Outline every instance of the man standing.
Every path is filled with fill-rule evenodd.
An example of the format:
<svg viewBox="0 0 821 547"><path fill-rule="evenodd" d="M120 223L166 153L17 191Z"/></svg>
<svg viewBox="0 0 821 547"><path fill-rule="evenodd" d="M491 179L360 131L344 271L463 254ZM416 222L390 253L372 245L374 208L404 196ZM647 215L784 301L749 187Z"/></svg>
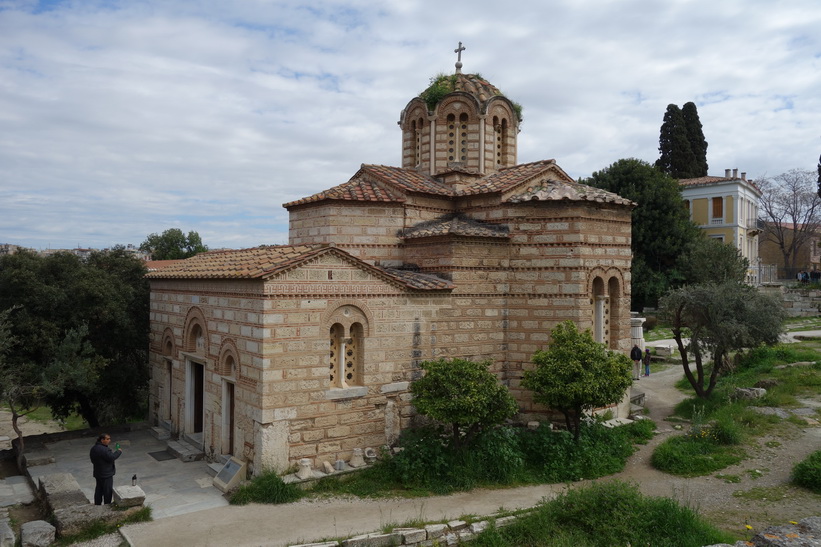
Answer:
<svg viewBox="0 0 821 547"><path fill-rule="evenodd" d="M90 449L90 458L93 465L93 475L96 481L94 500L94 505L109 504L112 502L113 492L113 478L116 472L115 461L122 453L118 443L116 447L116 451L112 451L109 447L111 440L110 434L104 433L99 435L96 444Z"/></svg>
<svg viewBox="0 0 821 547"><path fill-rule="evenodd" d="M633 380L640 380L640 367L642 360L642 354L641 350L637 344L632 348L630 355L630 359L634 362L633 373Z"/></svg>

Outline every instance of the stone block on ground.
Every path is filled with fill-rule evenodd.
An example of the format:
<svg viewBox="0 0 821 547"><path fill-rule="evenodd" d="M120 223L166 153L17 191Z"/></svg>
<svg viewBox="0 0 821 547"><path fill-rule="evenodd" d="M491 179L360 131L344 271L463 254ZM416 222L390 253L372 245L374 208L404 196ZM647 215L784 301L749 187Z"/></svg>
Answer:
<svg viewBox="0 0 821 547"><path fill-rule="evenodd" d="M60 509L77 505L84 505L89 503L85 495L73 475L69 473L55 473L38 477L38 489L42 498L45 499L46 503L53 513Z"/></svg>
<svg viewBox="0 0 821 547"><path fill-rule="evenodd" d="M420 528L394 528L393 533L401 535L403 539L403 544L412 544L419 543L427 539L427 534L425 530Z"/></svg>
<svg viewBox="0 0 821 547"><path fill-rule="evenodd" d="M0 522L0 547L14 547L16 543L16 537L7 519L5 522Z"/></svg>
<svg viewBox="0 0 821 547"><path fill-rule="evenodd" d="M111 524L124 519L140 509L139 507L132 507L122 511L113 509L111 505L95 505L86 503L85 505L81 505L65 508L54 512L54 519L57 525L57 529L61 535L70 535L81 531L92 523L99 522L103 522L107 524Z"/></svg>
<svg viewBox="0 0 821 547"><path fill-rule="evenodd" d="M443 536L448 530L448 526L445 524L431 524L424 527L427 534L427 540L436 539Z"/></svg>
<svg viewBox="0 0 821 547"><path fill-rule="evenodd" d="M663 357L668 357L672 356L674 348L670 345L661 344L654 347L656 355Z"/></svg>
<svg viewBox="0 0 821 547"><path fill-rule="evenodd" d="M369 534L357 536L342 541L342 547L392 547L401 544L401 535L391 533L387 534L373 533L374 534Z"/></svg>
<svg viewBox="0 0 821 547"><path fill-rule="evenodd" d="M51 451L43 447L44 448L35 449L25 453L24 455L26 466L27 468L55 463L55 458Z"/></svg>
<svg viewBox="0 0 821 547"><path fill-rule="evenodd" d="M55 541L56 531L55 527L45 521L39 520L24 523L21 528L21 541L23 547L48 547Z"/></svg>
<svg viewBox="0 0 821 547"><path fill-rule="evenodd" d="M736 388L733 395L733 399L746 400L752 400L764 397L767 393L766 389L762 388L754 388Z"/></svg>
<svg viewBox="0 0 821 547"><path fill-rule="evenodd" d="M113 500L118 507L126 507L143 506L146 496L144 491L138 486L125 485L114 487Z"/></svg>

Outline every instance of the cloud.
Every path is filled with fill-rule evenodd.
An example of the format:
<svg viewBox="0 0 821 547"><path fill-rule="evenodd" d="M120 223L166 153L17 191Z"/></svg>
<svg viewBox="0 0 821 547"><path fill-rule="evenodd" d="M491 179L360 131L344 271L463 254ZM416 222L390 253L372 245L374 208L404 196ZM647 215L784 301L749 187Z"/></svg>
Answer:
<svg viewBox="0 0 821 547"><path fill-rule="evenodd" d="M759 1L560 1L542 5L499 5L486 0L437 3L413 0L388 5L370 0L299 2L66 1L40 2L0 1L0 241L36 247L96 247L141 242L150 233L173 227L197 231L210 247L240 247L287 241L287 213L280 205L344 182L364 163L400 164L401 135L396 124L401 110L438 72L452 72L457 41L465 42L464 72L479 72L525 108L518 161L554 158L573 177L584 177L626 156L655 161L661 120L667 104L696 101L709 144L708 159L714 174L735 166L751 175L812 167L821 147L821 106L819 12L809 0L775 5Z"/></svg>

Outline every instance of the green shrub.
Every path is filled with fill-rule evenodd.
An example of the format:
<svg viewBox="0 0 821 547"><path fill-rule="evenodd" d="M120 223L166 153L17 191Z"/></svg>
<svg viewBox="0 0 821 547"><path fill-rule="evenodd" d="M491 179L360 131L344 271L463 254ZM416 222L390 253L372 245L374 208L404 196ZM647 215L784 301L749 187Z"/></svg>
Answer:
<svg viewBox="0 0 821 547"><path fill-rule="evenodd" d="M406 487L427 487L444 493L450 490L447 486L452 469L453 459L451 451L445 437L439 428L433 426L409 429L402 432L398 444L402 451L386 461L393 476L401 484Z"/></svg>
<svg viewBox="0 0 821 547"><path fill-rule="evenodd" d="M622 471L627 458L634 452L634 430L638 436L646 435L642 432L652 425L642 425L633 429L629 426L609 428L597 423L582 423L580 441L575 442L572 434L566 431L552 431L544 426L534 431L522 431L521 444L525 460L538 480L546 482L561 482L595 478Z"/></svg>
<svg viewBox="0 0 821 547"><path fill-rule="evenodd" d="M518 436L515 430L509 427L501 427L482 433L468 449L463 452L463 464L465 468L465 473L475 478L478 482L487 483L509 484L519 479L524 468L524 459L519 444Z"/></svg>
<svg viewBox="0 0 821 547"><path fill-rule="evenodd" d="M708 524L691 509L679 505L671 499L646 497L639 493L637 486L617 481L596 483L588 487L570 490L554 499L543 503L530 513L520 517L512 524L502 529L491 528L478 537L475 545L497 547L535 545L589 546L640 545L693 547L731 541L730 537Z"/></svg>
<svg viewBox="0 0 821 547"><path fill-rule="evenodd" d="M797 485L807 488L817 493L821 494L821 450L812 453L804 460L794 466L792 474L792 482Z"/></svg>
<svg viewBox="0 0 821 547"><path fill-rule="evenodd" d="M718 444L713 436L712 438L708 427L697 433L673 437L666 440L655 449L651 458L651 463L656 469L679 476L690 477L709 474L739 462L744 458L745 452L737 447Z"/></svg>
<svg viewBox="0 0 821 547"><path fill-rule="evenodd" d="M302 497L303 493L295 484L285 484L279 476L273 471L266 471L249 482L240 486L235 493L231 496L230 503L234 505L244 505L250 503L281 504L295 501Z"/></svg>

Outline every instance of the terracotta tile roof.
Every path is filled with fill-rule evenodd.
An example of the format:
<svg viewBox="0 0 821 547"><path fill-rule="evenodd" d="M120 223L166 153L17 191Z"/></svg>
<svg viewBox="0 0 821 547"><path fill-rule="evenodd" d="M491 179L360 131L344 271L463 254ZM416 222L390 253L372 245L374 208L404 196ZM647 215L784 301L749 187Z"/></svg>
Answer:
<svg viewBox="0 0 821 547"><path fill-rule="evenodd" d="M363 173L376 178L380 181L387 184L393 185L407 192L423 193L447 196L453 195L453 191L450 186L443 183L428 175L420 173L413 169L407 169L396 167L380 165L373 165L363 164L359 173Z"/></svg>
<svg viewBox="0 0 821 547"><path fill-rule="evenodd" d="M176 260L151 260L145 261L146 268L150 272L165 268L180 262L184 259L178 259Z"/></svg>
<svg viewBox="0 0 821 547"><path fill-rule="evenodd" d="M535 179L549 171L562 181L549 184L551 191L558 196L559 188L567 185L560 197L546 198L540 194L529 199L576 199L622 203L630 203L625 200L621 201L609 193L578 184L551 159L508 167L484 178L463 179L459 184L459 189L438 179L414 170L388 166L363 164L358 172L346 183L302 199L284 204L287 209L294 206L328 200L373 201L382 202L405 202L404 195L408 193L425 194L446 197L452 197L502 192ZM444 177L457 172L457 170L451 169L439 176Z"/></svg>
<svg viewBox="0 0 821 547"><path fill-rule="evenodd" d="M297 205L328 200L366 201L381 202L404 202L403 198L395 192L391 192L374 181L367 178L358 178L363 171L363 168L347 182L332 188L304 198L283 204L286 208Z"/></svg>
<svg viewBox="0 0 821 547"><path fill-rule="evenodd" d="M150 279L245 279L264 278L303 261L328 248L323 245L311 245L296 246L284 245L282 246L263 246L249 249L212 251L199 254L195 256L146 275Z"/></svg>
<svg viewBox="0 0 821 547"><path fill-rule="evenodd" d="M490 192L503 191L516 185L535 177L554 166L558 168L554 159L543 160L504 168L486 178L475 181L469 185L467 189L462 192L464 194L476 194Z"/></svg>
<svg viewBox="0 0 821 547"><path fill-rule="evenodd" d="M741 180L730 177L703 176L705 177L690 178L688 179L679 179L678 181L680 185L685 186L693 186L710 184L720 182L729 182L735 180Z"/></svg>
<svg viewBox="0 0 821 547"><path fill-rule="evenodd" d="M418 224L403 231L402 236L407 239L446 235L505 238L509 236L509 228L505 225L486 224L462 215L448 215L442 218Z"/></svg>
<svg viewBox="0 0 821 547"><path fill-rule="evenodd" d="M560 182L549 180L542 180L528 188L526 192L510 197L508 201L516 203L531 201L559 201L563 200L574 201L591 201L605 203L612 203L620 205L636 205L632 202L612 192L575 182Z"/></svg>
<svg viewBox="0 0 821 547"><path fill-rule="evenodd" d="M280 246L264 246L246 249L205 252L167 267L147 274L147 279L265 279L283 271L297 266L324 253L335 253L355 263L364 270L368 271L390 283L413 290L446 290L454 288L452 282L431 275L374 266L359 260L340 249L326 245L282 245Z"/></svg>
<svg viewBox="0 0 821 547"><path fill-rule="evenodd" d="M741 179L737 177L704 176L702 177L683 179L679 179L678 183L682 186L688 187L703 186L711 184L726 182L731 182L746 183L760 193L761 191L752 179Z"/></svg>
<svg viewBox="0 0 821 547"><path fill-rule="evenodd" d="M380 268L382 271L400 281L410 289L423 290L451 290L455 286L452 281L446 280L433 275L406 270L391 268Z"/></svg>

